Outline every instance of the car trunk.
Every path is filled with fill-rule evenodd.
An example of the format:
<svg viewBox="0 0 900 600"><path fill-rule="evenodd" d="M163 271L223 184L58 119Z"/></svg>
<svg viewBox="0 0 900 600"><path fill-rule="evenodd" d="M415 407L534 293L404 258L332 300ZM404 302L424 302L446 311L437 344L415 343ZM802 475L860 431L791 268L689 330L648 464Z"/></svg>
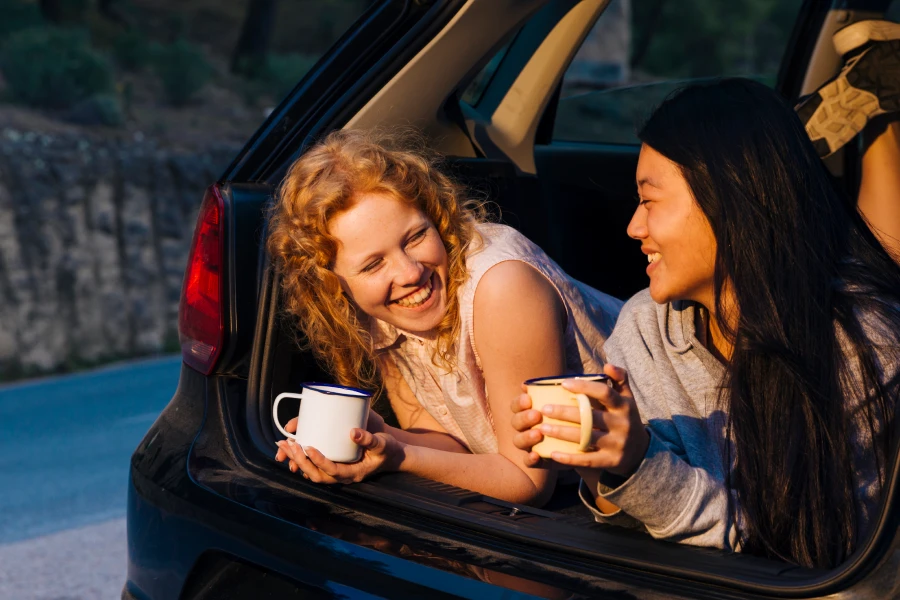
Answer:
<svg viewBox="0 0 900 600"><path fill-rule="evenodd" d="M859 558L876 549L878 536L886 530L893 541L897 518L886 519L854 559L835 571L820 572L760 558L652 540L646 533L595 523L575 495L575 484L560 485L554 498L542 509L516 505L463 489L401 473L384 474L359 484L324 486L307 482L273 460L279 435L271 419L272 400L281 392L299 390L301 382L332 380L308 352L300 349L293 329L280 312L278 279L263 249L266 209L287 164L316 136L341 125L400 68L416 48L408 44L379 63L377 75L343 83L340 90L316 88L316 93L329 94L332 105L299 92L279 109L229 169L222 187L226 213L225 324L228 333L216 373L207 383L207 414L189 463L192 478L208 490L268 514L283 523L309 528L309 516L327 513L351 529L373 531L411 547L411 559L427 564L440 556L449 563L485 567L532 581L546 582L589 595L600 590L654 589L662 597L812 596L842 589L860 577ZM460 152L448 162L450 171L466 184L484 191L500 208L501 218L539 244L569 273L592 286L624 298L644 286L640 253L621 260L625 226L633 208L633 175L637 154L633 147L554 144L539 130L534 151L536 173L525 172L506 160ZM282 420L296 415L296 403L284 402ZM449 14L421 26L435 28L451 19ZM597 269L598 257L615 257ZM315 77L299 86L316 87Z"/></svg>

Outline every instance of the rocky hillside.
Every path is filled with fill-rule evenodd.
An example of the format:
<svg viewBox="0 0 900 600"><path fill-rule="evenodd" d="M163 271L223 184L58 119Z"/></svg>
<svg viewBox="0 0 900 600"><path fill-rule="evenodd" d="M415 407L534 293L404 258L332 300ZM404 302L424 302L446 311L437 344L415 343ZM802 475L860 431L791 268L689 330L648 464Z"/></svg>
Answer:
<svg viewBox="0 0 900 600"><path fill-rule="evenodd" d="M0 381L33 374L67 370L112 359L177 350L176 316L183 271L197 210L205 187L215 180L240 148L233 144L196 151L164 150L151 141L89 137L78 132L36 133L7 127L0 132Z"/></svg>

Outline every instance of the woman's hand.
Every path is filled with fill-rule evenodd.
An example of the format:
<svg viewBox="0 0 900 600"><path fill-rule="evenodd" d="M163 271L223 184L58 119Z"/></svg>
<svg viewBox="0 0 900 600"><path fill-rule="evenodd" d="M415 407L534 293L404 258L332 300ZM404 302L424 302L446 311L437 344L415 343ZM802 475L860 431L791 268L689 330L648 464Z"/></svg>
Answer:
<svg viewBox="0 0 900 600"><path fill-rule="evenodd" d="M386 431L386 425L382 416L370 408L367 421L366 430L372 433L380 433ZM298 417L294 417L285 424L285 430L292 433L296 432L298 423ZM278 458L276 454L276 460L282 461L284 458Z"/></svg>
<svg viewBox="0 0 900 600"><path fill-rule="evenodd" d="M650 438L641 420L639 412L628 384L627 371L608 364L603 370L612 380L612 388L605 383L574 379L562 383L564 388L574 393L584 393L600 406L593 410L593 428L589 448L593 450L582 454L554 452L550 455L554 461L580 469L601 469L623 477L628 477L635 471L642 461L649 445ZM537 427L544 435L578 443L580 439L580 427L553 425L544 423ZM576 424L580 423L578 407L555 405L548 405L543 408L543 415Z"/></svg>
<svg viewBox="0 0 900 600"><path fill-rule="evenodd" d="M593 427L590 445L591 451L580 454L555 452L550 456L555 462L581 469L602 469L621 476L630 476L644 459L649 443L649 435L641 421L639 412L628 384L626 371L608 364L603 370L613 381L612 388L604 383L574 379L564 383L563 387L572 392L585 394L594 400ZM579 408L572 406L550 405L544 407L543 412L531 409L531 402L527 394L522 394L513 402L512 409L514 413L512 425L518 432L513 440L517 447L528 452L526 463L532 466L540 463L540 458L531 448L547 436L578 443L580 439L580 428L576 426L563 426L542 423L543 415L580 425Z"/></svg>
<svg viewBox="0 0 900 600"><path fill-rule="evenodd" d="M511 407L513 413L512 426L517 432L513 438L513 442L516 447L528 453L524 459L525 466L534 467L540 465L542 459L536 452L532 451L532 447L543 440L543 434L537 429L532 428L542 422L542 415L539 411L532 409L531 398L527 393L523 393L514 400ZM523 391L528 389L522 384Z"/></svg>
<svg viewBox="0 0 900 600"><path fill-rule="evenodd" d="M324 457L319 451L312 447L307 447L305 454L302 447L290 439L277 442L279 449L275 457L277 461L290 460L289 468L293 472L301 471L304 478L317 483L353 483L358 482L377 472L397 470L405 455L404 451L405 445L384 432L375 433L355 428L350 433L351 439L364 450L362 459L354 463L336 463ZM291 432L290 423L285 428Z"/></svg>

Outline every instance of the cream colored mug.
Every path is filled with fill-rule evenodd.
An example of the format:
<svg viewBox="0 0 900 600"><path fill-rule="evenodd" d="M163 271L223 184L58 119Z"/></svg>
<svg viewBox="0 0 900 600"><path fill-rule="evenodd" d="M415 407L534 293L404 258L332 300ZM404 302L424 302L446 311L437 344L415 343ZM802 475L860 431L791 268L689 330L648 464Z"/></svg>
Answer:
<svg viewBox="0 0 900 600"><path fill-rule="evenodd" d="M545 405L575 406L579 408L581 428L580 433L580 441L576 443L547 436L532 448L542 458L549 458L553 451L576 454L586 452L590 444L593 425L593 418L592 407L589 399L586 395L573 393L562 387L563 381L577 379L591 381L599 381L608 382L609 376L602 374L577 375L546 377L528 380L525 384L532 403L532 408L541 411ZM544 415L541 423L565 426L575 426L571 422L554 419Z"/></svg>

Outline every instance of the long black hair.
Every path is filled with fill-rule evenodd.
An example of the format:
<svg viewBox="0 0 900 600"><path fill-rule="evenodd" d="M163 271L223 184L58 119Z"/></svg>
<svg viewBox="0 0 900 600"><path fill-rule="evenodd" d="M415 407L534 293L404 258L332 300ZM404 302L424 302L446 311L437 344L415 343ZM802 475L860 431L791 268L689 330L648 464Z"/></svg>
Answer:
<svg viewBox="0 0 900 600"><path fill-rule="evenodd" d="M770 88L747 79L727 79L685 87L660 105L639 132L639 139L678 165L716 237L715 314L723 315L723 286L728 285L738 308L734 324L719 318L719 324L734 345L719 396L727 416L725 457L729 498L735 498L730 513L745 550L812 567L830 567L845 559L859 539L855 474L860 468L853 449L863 445L867 459L873 461L883 488L885 463L890 451L899 379L883 382L882 367L899 359L877 353L870 335L873 323L895 338L900 332L900 269L872 234L853 203L837 190L792 109Z"/></svg>

